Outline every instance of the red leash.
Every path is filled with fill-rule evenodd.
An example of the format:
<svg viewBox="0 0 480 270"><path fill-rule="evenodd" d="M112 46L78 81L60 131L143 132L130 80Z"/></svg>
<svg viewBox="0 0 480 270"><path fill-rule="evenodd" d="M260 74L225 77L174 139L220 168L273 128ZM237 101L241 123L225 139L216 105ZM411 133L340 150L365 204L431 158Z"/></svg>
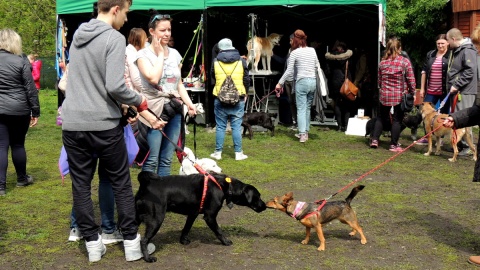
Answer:
<svg viewBox="0 0 480 270"><path fill-rule="evenodd" d="M400 155L408 149L412 147L412 146L416 144L416 141L411 144L402 150L378 165L369 171L368 171L342 188L327 198L323 200L321 207L326 203L326 201L330 199L354 184L359 181L366 177L368 175L374 172L380 168ZM440 125L440 126L428 133L420 139L426 138L442 127L442 125ZM315 201L318 203L321 201ZM320 206L319 209L321 209Z"/></svg>

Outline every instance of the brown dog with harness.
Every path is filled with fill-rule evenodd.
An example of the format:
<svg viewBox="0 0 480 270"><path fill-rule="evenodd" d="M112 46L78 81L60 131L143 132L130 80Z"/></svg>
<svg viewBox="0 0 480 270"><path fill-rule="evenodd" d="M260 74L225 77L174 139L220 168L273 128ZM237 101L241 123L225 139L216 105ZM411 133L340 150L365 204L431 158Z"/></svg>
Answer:
<svg viewBox="0 0 480 270"><path fill-rule="evenodd" d="M306 227L306 237L301 243L305 245L309 243L311 228L315 228L320 242L319 251L325 250L325 240L322 228L322 225L336 219L345 224L349 225L352 229L349 235L353 236L358 232L360 235L362 244L366 244L367 240L364 235L362 229L359 225L356 215L350 204L355 195L365 187L362 184L352 189L345 201L339 201L327 202L324 200L312 203L307 203L294 200L292 191L282 196L278 196L266 203L267 208L271 208L279 210L286 213L290 216L296 219Z"/></svg>
<svg viewBox="0 0 480 270"><path fill-rule="evenodd" d="M436 148L435 155L440 155L441 151L441 146L439 142L441 137L446 135L450 136L451 144L454 151L453 157L448 159L451 162L456 162L458 154L458 149L457 142L461 140L463 136L465 136L465 140L470 148L473 152L473 159L476 160L476 149L473 143L471 129L470 127L463 128L457 129L448 128L443 126L443 120L449 116L446 114L441 114L436 111L432 103L428 102L424 102L421 109L423 121L425 126L425 129L427 134L434 131L428 138L428 151L423 155L428 156L432 153L432 136L435 136L436 140Z"/></svg>

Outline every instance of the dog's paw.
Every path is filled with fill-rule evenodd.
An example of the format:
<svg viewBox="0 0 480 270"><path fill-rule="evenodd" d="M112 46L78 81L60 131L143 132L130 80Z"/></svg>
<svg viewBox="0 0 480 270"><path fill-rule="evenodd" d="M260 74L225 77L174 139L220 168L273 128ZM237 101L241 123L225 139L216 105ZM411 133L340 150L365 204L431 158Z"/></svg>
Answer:
<svg viewBox="0 0 480 270"><path fill-rule="evenodd" d="M441 155L441 154L440 150L439 152L435 152L436 157L437 156Z"/></svg>
<svg viewBox="0 0 480 270"><path fill-rule="evenodd" d="M150 257L144 257L144 261L149 262L147 263L152 263L157 261L157 258L152 256L148 256Z"/></svg>
<svg viewBox="0 0 480 270"><path fill-rule="evenodd" d="M362 239L361 242L361 244L365 245L367 242L367 240L366 239Z"/></svg>
<svg viewBox="0 0 480 270"><path fill-rule="evenodd" d="M449 158L448 160L451 162L456 162L456 158Z"/></svg>
<svg viewBox="0 0 480 270"><path fill-rule="evenodd" d="M234 243L232 241L226 238L225 238L221 241L223 245L228 246L232 245Z"/></svg>
<svg viewBox="0 0 480 270"><path fill-rule="evenodd" d="M321 251L325 251L325 247L326 246L323 245L319 246L320 247L316 250Z"/></svg>
<svg viewBox="0 0 480 270"><path fill-rule="evenodd" d="M187 238L189 237L181 237L180 242L180 243L184 245L188 245L192 242Z"/></svg>
<svg viewBox="0 0 480 270"><path fill-rule="evenodd" d="M301 244L305 245L308 244L309 240L305 240L301 241Z"/></svg>
<svg viewBox="0 0 480 270"><path fill-rule="evenodd" d="M427 156L430 156L430 153L428 152L423 155Z"/></svg>

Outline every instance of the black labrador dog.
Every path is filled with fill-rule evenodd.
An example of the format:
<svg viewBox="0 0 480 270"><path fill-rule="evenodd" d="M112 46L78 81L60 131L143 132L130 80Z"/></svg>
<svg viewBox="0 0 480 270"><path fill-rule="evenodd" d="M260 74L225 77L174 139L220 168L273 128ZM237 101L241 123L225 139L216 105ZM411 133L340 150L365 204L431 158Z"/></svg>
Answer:
<svg viewBox="0 0 480 270"><path fill-rule="evenodd" d="M190 243L188 236L190 230L195 220L199 214L203 214L208 227L213 231L222 244L228 246L233 242L225 237L216 220L218 214L225 200L230 208L234 205L246 206L252 209L256 212L263 212L266 208L266 204L260 197L260 193L254 186L244 183L237 179L229 177L223 174L211 174L217 182L208 179L206 192L204 189L204 175L200 174L184 175L174 175L161 177L154 173L150 172L141 172L138 177L140 184L139 189L135 196L136 210L136 217L138 224L145 223L145 234L141 241L141 246L144 260L148 262L155 262L156 258L149 255L147 250L147 246L150 241L156 234L160 228L164 220L166 212L172 212L188 216L181 234L180 243L187 245Z"/></svg>
<svg viewBox="0 0 480 270"><path fill-rule="evenodd" d="M249 136L250 141L253 137L252 125L257 125L267 129L271 131L271 136L274 136L274 131L275 127L272 118L276 118L278 114L277 113L255 112L246 112L243 117L241 126L242 125L244 127L243 134L244 137L248 128Z"/></svg>

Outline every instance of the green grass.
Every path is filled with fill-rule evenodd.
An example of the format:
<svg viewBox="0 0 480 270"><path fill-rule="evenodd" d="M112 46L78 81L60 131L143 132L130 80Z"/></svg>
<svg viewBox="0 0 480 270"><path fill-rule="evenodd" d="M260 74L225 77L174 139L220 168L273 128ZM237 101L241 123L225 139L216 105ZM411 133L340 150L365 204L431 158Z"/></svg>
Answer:
<svg viewBox="0 0 480 270"><path fill-rule="evenodd" d="M153 241L157 247L158 263L148 264L143 262L125 263L122 245L110 246L104 258L97 264L88 264L84 243L67 243L71 205L71 183L69 177L62 183L57 163L61 145L61 127L55 125L57 98L54 90L40 90L41 114L38 126L29 130L26 142L28 160L27 170L34 178L35 184L25 188L16 188L16 173L10 160L7 175L7 195L0 198L0 269L7 269L219 269L354 269L457 269L471 267L465 262L469 255L480 253L480 238L478 210L480 206L478 183L471 183L474 162L468 158L459 158L457 163L447 162L452 153L442 152L441 156L424 156L425 146L415 146L392 161L365 176L359 183L367 186L352 202L368 241L367 245L361 245L358 237L348 237L349 227L336 221L324 227L327 251L321 253L316 250L319 243L314 232L308 245L299 244L304 237L305 227L283 213L270 210L258 214L244 207L223 208L219 214L218 221L224 232L235 243L229 247L222 246L200 217L190 232L192 243L188 246L179 245L178 239L185 220L183 216L169 213L161 229ZM293 135L294 131L278 125L274 137L257 132L252 140L243 139L243 148L249 159L239 162L235 161L231 136L226 136L223 157L218 163L225 173L257 187L265 200L292 190L297 200L312 201L325 198L341 189L391 157L393 153L386 150L388 139L382 138L379 150L369 149L364 137L348 136L326 128L312 127L309 141L301 145ZM214 150L215 134L199 127L196 138L198 157L208 157ZM139 187L136 179L139 169L131 168L134 191ZM411 143L407 129L402 135L401 142L405 147ZM331 199L344 199L350 191L350 187ZM94 202L98 202L96 177L92 193ZM193 132L187 136L187 146L193 149ZM179 163L174 159L171 173L178 174Z"/></svg>

